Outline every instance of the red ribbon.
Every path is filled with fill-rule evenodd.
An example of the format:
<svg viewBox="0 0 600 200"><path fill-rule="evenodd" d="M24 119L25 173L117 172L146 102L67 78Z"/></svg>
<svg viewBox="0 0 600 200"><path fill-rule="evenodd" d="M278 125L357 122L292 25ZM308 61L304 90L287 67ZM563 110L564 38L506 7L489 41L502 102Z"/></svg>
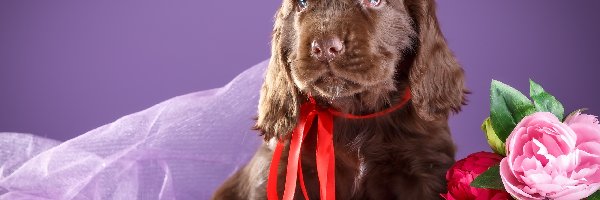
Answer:
<svg viewBox="0 0 600 200"><path fill-rule="evenodd" d="M349 119L362 119L378 117L388 114L404 106L411 97L410 90L411 89L407 88L402 100L399 104L379 112L366 115L355 115L344 113L330 109L323 109L317 106L315 100L311 98L309 102L305 103L301 106L300 117L297 125L293 131L290 145L286 177L285 188L283 196L283 200L292 200L296 189L296 182L299 181L302 193L307 200L309 199L305 186L300 161L300 153L302 144L316 117L318 116L317 121L318 128L317 133L316 161L317 173L319 181L320 195L320 200L335 200L335 158L333 142L333 116L343 117ZM277 200L279 196L277 190L277 177L279 164L284 145L282 141L279 141L274 152L270 168L267 186L267 194L268 200Z"/></svg>

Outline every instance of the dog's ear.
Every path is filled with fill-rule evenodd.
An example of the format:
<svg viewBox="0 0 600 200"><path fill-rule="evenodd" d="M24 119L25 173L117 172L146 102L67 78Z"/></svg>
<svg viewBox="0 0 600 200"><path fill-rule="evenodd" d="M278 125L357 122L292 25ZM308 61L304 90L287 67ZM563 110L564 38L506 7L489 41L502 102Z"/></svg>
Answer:
<svg viewBox="0 0 600 200"><path fill-rule="evenodd" d="M290 66L288 58L290 37L282 30L285 26L284 22L286 17L285 5L276 13L274 29L272 36L272 40L271 59L266 72L266 76L260 94L260 98L258 108L258 115L255 129L260 131L266 141L274 137L281 139L286 139L289 134L293 129L296 123L299 112L299 93L292 80L290 70Z"/></svg>
<svg viewBox="0 0 600 200"><path fill-rule="evenodd" d="M409 73L409 78L412 95L413 97L412 102L419 116L425 120L433 120L442 119L449 116L450 111L457 112L466 101L465 95L469 91L465 90L463 70L460 66L450 50L440 29L436 15L435 9L435 4L433 0L407 0L405 2L414 23L414 27L418 33L415 58Z"/></svg>

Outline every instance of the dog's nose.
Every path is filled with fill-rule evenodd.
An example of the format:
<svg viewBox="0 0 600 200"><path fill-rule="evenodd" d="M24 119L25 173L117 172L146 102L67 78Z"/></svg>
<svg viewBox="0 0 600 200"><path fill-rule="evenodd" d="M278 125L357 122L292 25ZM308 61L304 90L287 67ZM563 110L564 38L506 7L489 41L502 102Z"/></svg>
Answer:
<svg viewBox="0 0 600 200"><path fill-rule="evenodd" d="M311 43L312 55L315 57L319 60L328 62L332 60L344 50L344 46L343 41L342 41L337 37L329 37L331 38L321 39L317 39L313 40L312 45Z"/></svg>

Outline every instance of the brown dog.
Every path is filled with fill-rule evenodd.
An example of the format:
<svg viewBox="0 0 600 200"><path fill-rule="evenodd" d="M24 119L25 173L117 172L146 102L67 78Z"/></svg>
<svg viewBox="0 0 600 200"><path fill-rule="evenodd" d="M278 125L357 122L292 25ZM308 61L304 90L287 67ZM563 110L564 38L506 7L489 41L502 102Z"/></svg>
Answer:
<svg viewBox="0 0 600 200"><path fill-rule="evenodd" d="M454 162L455 151L447 121L451 112L458 112L465 101L466 90L464 86L463 71L449 49L439 28L433 0L284 0L276 16L272 45L272 56L261 93L256 127L262 134L266 142L247 165L226 181L214 195L213 199L266 199L266 183L274 146L277 139L289 141L290 133L296 125L299 115L299 106L307 100L307 94L312 95L321 107L330 107L342 112L356 114L368 114L383 110L398 103L403 91L409 87L412 95L411 101L402 109L381 117L370 119L351 119L335 118L334 124L336 199L438 199L445 190L445 172ZM311 129L302 148L302 168L310 199L319 199L319 187L315 164L315 130ZM287 144L279 166L279 196L283 193L287 159ZM295 199L304 199L298 186Z"/></svg>

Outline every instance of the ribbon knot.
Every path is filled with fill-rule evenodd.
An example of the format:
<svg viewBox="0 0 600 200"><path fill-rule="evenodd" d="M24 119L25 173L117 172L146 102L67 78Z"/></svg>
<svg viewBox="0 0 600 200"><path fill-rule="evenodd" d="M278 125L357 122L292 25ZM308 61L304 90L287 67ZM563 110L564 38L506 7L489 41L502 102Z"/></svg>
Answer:
<svg viewBox="0 0 600 200"><path fill-rule="evenodd" d="M316 162L317 174L319 181L320 195L320 199L325 200L335 200L335 158L333 142L333 119L334 115L340 117L351 119L361 119L372 118L385 115L394 111L404 106L411 97L409 88L407 88L401 102L395 106L379 112L367 115L355 115L343 113L332 109L325 109L318 106L313 98L309 98L309 101L301 105L300 116L297 124L293 131L289 149L286 177L285 188L282 200L293 200L297 182L298 180L304 197L308 200L308 194L304 182L300 159L302 143L304 141L316 118L317 120L317 135ZM272 158L267 185L267 194L268 200L277 200L279 197L277 190L277 182L278 168L284 145L282 141L278 141Z"/></svg>

